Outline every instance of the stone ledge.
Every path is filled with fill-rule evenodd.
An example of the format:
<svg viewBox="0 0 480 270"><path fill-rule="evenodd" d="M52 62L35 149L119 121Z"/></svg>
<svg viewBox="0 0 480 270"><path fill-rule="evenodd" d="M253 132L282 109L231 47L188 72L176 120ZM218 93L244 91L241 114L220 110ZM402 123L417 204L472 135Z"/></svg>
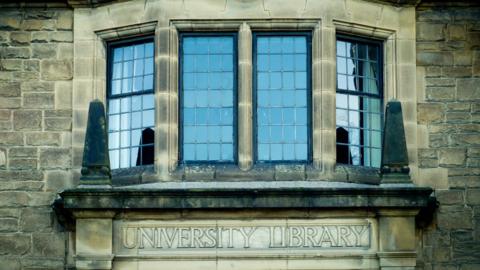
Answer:
<svg viewBox="0 0 480 270"><path fill-rule="evenodd" d="M262 182L253 182L221 183L217 182L171 182L109 188L92 186L67 190L59 194L61 198L55 203L55 207L70 212L81 210L102 210L169 209L260 209L264 208L287 209L291 208L324 209L328 208L343 209L381 208L416 209L427 207L432 189L410 185L382 185L378 186L370 185L324 182L290 181Z"/></svg>

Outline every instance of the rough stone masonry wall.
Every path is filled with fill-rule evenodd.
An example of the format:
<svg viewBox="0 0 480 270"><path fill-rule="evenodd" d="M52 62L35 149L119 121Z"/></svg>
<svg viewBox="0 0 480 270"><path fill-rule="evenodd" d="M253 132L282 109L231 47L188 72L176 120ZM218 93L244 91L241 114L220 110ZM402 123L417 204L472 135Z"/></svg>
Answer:
<svg viewBox="0 0 480 270"><path fill-rule="evenodd" d="M72 29L73 11L66 9L31 9L25 10L0 8L0 269L64 269L66 235L56 222L50 205L55 198L57 191L68 185L71 178L71 130L72 114L71 109L73 38Z"/></svg>
<svg viewBox="0 0 480 270"><path fill-rule="evenodd" d="M480 269L480 7L475 7L421 7L417 8L417 43L418 117L419 129L424 140L419 142L419 165L424 179L419 179L436 188L436 195L440 205L435 214L434 221L423 233L422 253L419 268L428 269L469 270Z"/></svg>

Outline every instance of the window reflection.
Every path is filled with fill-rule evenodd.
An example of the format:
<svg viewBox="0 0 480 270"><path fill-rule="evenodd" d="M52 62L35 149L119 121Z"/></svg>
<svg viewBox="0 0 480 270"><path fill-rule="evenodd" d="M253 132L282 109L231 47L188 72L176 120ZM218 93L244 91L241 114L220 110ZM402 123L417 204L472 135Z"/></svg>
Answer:
<svg viewBox="0 0 480 270"><path fill-rule="evenodd" d="M257 100L256 105L257 157L258 161L301 161L308 160L308 109L307 105L308 95L308 83L307 46L308 36L299 35L291 36L287 35L281 36L268 36L256 35L256 96Z"/></svg>
<svg viewBox="0 0 480 270"><path fill-rule="evenodd" d="M380 162L381 146L382 96L380 54L380 44L376 43L366 43L354 40L339 38L337 42L337 81L336 110L337 140L337 162L347 164L380 167Z"/></svg>
<svg viewBox="0 0 480 270"><path fill-rule="evenodd" d="M182 37L181 76L182 99L181 103L183 152L182 159L186 162L202 162L206 161L229 162L234 161L234 85L234 76L234 39L232 35L218 36L186 35Z"/></svg>
<svg viewBox="0 0 480 270"><path fill-rule="evenodd" d="M108 115L109 147L110 160L112 169L125 168L149 164L153 164L154 156L154 108L153 85L153 42L149 41L125 46L115 46L112 50L111 79L109 83Z"/></svg>

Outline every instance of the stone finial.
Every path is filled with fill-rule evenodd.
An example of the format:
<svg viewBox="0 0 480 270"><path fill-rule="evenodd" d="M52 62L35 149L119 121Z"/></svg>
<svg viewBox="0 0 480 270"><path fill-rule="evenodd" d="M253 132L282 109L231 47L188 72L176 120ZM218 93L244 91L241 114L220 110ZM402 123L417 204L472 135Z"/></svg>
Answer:
<svg viewBox="0 0 480 270"><path fill-rule="evenodd" d="M382 183L401 183L410 182L409 173L410 170L408 166L409 162L408 157L406 142L401 104L399 101L393 100L387 103L385 117L385 122L383 140L381 169L382 179Z"/></svg>
<svg viewBox="0 0 480 270"><path fill-rule="evenodd" d="M105 113L104 105L99 99L90 102L89 108L87 128L86 132L82 165L80 183L82 185L111 185L111 177L109 156L108 147L108 137Z"/></svg>

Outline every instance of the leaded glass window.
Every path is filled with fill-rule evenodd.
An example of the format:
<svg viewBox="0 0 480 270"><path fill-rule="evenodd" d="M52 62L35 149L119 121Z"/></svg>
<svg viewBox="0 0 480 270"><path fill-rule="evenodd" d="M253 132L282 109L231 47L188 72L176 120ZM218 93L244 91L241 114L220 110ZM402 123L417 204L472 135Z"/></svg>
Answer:
<svg viewBox="0 0 480 270"><path fill-rule="evenodd" d="M181 39L181 140L182 151L181 155L183 162L234 162L236 158L236 144L235 140L236 128L235 124L236 104L236 36L232 34L205 35L201 34L182 34Z"/></svg>
<svg viewBox="0 0 480 270"><path fill-rule="evenodd" d="M111 169L126 168L149 164L153 164L154 156L154 62L154 44L152 38L135 41L109 44L109 57L108 104L107 112L108 116L109 149Z"/></svg>
<svg viewBox="0 0 480 270"><path fill-rule="evenodd" d="M308 161L310 157L310 104L309 100L310 90L310 35L300 33L286 34L276 33L262 34L255 34L254 51L254 78L256 94L256 154L258 162L293 161Z"/></svg>
<svg viewBox="0 0 480 270"><path fill-rule="evenodd" d="M383 110L382 57L382 48L381 43L368 40L353 39L346 37L338 37L336 42L337 70L336 116L337 152L337 163L375 167L380 167Z"/></svg>

